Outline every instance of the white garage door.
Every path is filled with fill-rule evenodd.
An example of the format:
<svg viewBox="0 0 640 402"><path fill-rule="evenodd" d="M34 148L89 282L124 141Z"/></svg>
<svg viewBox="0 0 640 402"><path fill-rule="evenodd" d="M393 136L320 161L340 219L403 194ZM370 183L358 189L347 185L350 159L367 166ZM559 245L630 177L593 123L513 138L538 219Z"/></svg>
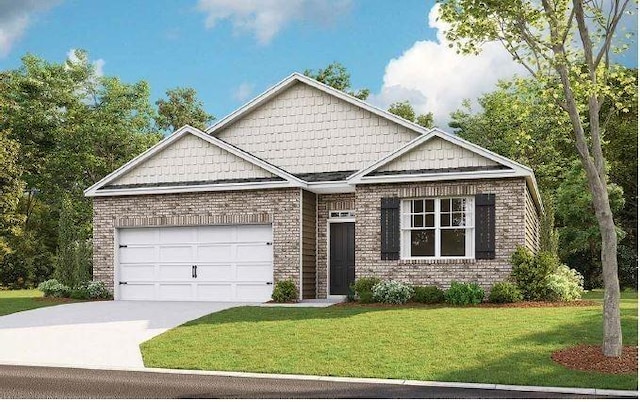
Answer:
<svg viewBox="0 0 640 402"><path fill-rule="evenodd" d="M273 288L272 225L237 225L231 226L169 227L159 228L135 228L119 230L119 248L118 269L116 275L117 297L122 300L242 301L269 301Z"/></svg>

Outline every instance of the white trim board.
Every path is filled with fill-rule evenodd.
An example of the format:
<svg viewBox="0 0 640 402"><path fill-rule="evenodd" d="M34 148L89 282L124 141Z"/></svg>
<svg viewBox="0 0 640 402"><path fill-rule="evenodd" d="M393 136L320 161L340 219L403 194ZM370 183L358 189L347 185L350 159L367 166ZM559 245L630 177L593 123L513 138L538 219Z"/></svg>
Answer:
<svg viewBox="0 0 640 402"><path fill-rule="evenodd" d="M285 180L289 186L293 186L305 188L307 183L301 180L287 172L229 144L189 125L185 125L146 151L131 160L84 191L84 196L93 197L103 195L127 195L131 193L142 194L152 189L148 188L140 188L138 193L133 189L126 189L99 190L104 186L122 176L153 156L165 149L179 139L186 135L193 135L269 172ZM177 187L154 188L150 193L173 192L181 192L179 191L167 191L167 189L186 188L192 188L192 186L175 186ZM214 186L229 186L229 184L215 185L201 186L202 187L217 188ZM193 186L195 189L200 186ZM245 183L235 183L238 184L247 184ZM235 185L231 188L237 188Z"/></svg>

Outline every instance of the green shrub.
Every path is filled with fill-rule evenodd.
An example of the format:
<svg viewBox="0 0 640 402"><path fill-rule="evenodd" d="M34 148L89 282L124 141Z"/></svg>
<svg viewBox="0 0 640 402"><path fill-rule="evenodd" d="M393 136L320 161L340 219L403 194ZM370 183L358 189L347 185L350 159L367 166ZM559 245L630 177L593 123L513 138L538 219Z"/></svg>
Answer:
<svg viewBox="0 0 640 402"><path fill-rule="evenodd" d="M46 281L39 284L38 289L43 292L45 297L52 297L65 298L70 296L71 290L68 286L64 285L55 279L51 279Z"/></svg>
<svg viewBox="0 0 640 402"><path fill-rule="evenodd" d="M432 304L443 303L445 300L445 296L444 291L435 286L415 286L413 289L413 295L411 300L418 303Z"/></svg>
<svg viewBox="0 0 640 402"><path fill-rule="evenodd" d="M88 292L86 287L82 286L81 286L73 288L70 292L70 296L69 297L73 299L86 300L90 299Z"/></svg>
<svg viewBox="0 0 640 402"><path fill-rule="evenodd" d="M90 299L111 299L112 297L104 282L98 281L89 281L86 285L89 300Z"/></svg>
<svg viewBox="0 0 640 402"><path fill-rule="evenodd" d="M293 280L289 279L287 280L278 281L275 286L272 295L273 300L280 303L296 301L298 297L298 293L297 288Z"/></svg>
<svg viewBox="0 0 640 402"><path fill-rule="evenodd" d="M522 294L518 288L514 283L508 282L500 282L493 285L490 291L489 297L489 301L493 303L512 303L517 302L522 300L523 298Z"/></svg>
<svg viewBox="0 0 640 402"><path fill-rule="evenodd" d="M362 303L371 303L374 301L373 296L373 287L378 284L381 280L375 277L363 277L356 280L354 284L350 286L355 295L356 300L360 301Z"/></svg>
<svg viewBox="0 0 640 402"><path fill-rule="evenodd" d="M583 276L575 270L565 265L560 265L553 274L549 275L547 283L547 299L555 301L571 301L581 299L584 290L583 286L584 280Z"/></svg>
<svg viewBox="0 0 640 402"><path fill-rule="evenodd" d="M410 299L413 293L413 289L409 286L394 280L389 281L382 281L373 286L372 290L374 301L382 303L397 304L404 304Z"/></svg>
<svg viewBox="0 0 640 402"><path fill-rule="evenodd" d="M110 299L112 296L108 290L103 282L99 281L92 281L88 282L84 282L72 288L70 293L70 297L74 299L91 300Z"/></svg>
<svg viewBox="0 0 640 402"><path fill-rule="evenodd" d="M477 304L481 303L484 298L485 292L479 285L474 283L452 282L450 288L445 293L445 300L449 303L455 305L462 305Z"/></svg>
<svg viewBox="0 0 640 402"><path fill-rule="evenodd" d="M541 252L535 255L522 246L518 246L517 249L511 257L512 270L511 279L521 291L525 300L547 300L549 296L548 293L548 278L556 269L558 265L557 259L553 254L545 252Z"/></svg>

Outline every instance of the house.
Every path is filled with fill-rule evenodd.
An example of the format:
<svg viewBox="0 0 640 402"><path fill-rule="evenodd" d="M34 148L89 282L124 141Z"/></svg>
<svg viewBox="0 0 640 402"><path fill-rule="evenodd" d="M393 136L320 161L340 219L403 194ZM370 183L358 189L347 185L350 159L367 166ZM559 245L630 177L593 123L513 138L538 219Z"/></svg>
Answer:
<svg viewBox="0 0 640 402"><path fill-rule="evenodd" d="M438 129L426 129L295 72L204 132L186 125L86 190L85 195L94 199L94 278L113 286L116 300L178 300L267 301L277 280L291 279L297 284L301 298L326 298L333 295L345 295L354 278L368 276L397 279L414 284L434 284L445 288L453 281L473 281L486 288L510 275L509 257L519 244L537 251L541 203L533 170Z"/></svg>

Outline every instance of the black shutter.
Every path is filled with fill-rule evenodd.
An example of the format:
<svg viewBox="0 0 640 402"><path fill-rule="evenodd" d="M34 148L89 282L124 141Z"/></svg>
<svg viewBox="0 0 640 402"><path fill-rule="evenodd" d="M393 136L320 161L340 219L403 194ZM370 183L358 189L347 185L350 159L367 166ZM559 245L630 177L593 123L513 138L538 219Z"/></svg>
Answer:
<svg viewBox="0 0 640 402"><path fill-rule="evenodd" d="M476 194L475 199L475 249L476 259L495 259L495 194Z"/></svg>
<svg viewBox="0 0 640 402"><path fill-rule="evenodd" d="M381 260L399 260L400 244L400 198L382 198L381 201Z"/></svg>

